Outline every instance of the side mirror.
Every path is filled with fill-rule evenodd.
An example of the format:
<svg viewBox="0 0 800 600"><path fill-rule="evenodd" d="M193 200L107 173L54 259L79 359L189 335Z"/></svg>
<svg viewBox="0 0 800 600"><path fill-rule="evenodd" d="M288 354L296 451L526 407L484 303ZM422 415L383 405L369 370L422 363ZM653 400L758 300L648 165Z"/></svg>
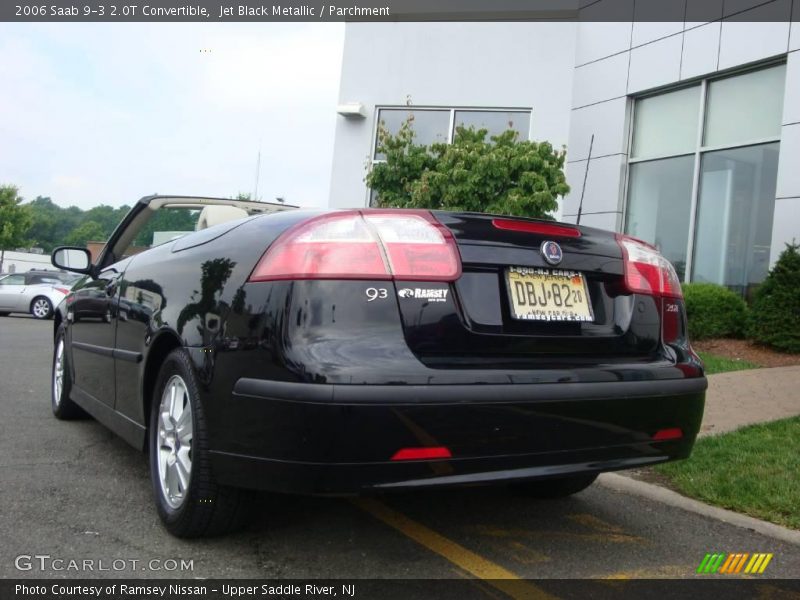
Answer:
<svg viewBox="0 0 800 600"><path fill-rule="evenodd" d="M86 274L90 273L92 268L91 255L87 249L78 247L58 247L51 253L51 261L54 266L60 269L78 273Z"/></svg>

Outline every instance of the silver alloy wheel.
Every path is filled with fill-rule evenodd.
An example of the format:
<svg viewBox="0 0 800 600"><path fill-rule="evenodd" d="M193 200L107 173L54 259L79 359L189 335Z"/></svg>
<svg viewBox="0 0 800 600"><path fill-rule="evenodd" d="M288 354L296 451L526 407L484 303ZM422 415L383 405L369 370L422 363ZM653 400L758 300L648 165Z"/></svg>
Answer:
<svg viewBox="0 0 800 600"><path fill-rule="evenodd" d="M191 476L192 460L192 433L193 429L191 404L187 387L183 379L178 375L173 375L168 381L164 389L159 409L157 438L158 448L158 472L161 494L172 509L178 509L185 500Z"/></svg>
<svg viewBox="0 0 800 600"><path fill-rule="evenodd" d="M53 387L54 401L56 406L60 405L64 379L64 341L62 336L58 341L55 353L55 357L53 369Z"/></svg>
<svg viewBox="0 0 800 600"><path fill-rule="evenodd" d="M46 318L49 314L51 309L50 304L48 300L40 297L35 300L32 307L32 312L34 316L41 319Z"/></svg>

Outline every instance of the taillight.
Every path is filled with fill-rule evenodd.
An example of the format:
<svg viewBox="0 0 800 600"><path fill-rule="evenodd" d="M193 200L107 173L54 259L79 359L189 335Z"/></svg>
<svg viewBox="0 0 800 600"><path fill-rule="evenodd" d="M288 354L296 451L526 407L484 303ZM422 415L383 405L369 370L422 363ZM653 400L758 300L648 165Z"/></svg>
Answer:
<svg viewBox="0 0 800 600"><path fill-rule="evenodd" d="M363 214L364 219L373 227L379 241L385 250L389 265L389 270L395 279L453 281L461 275L460 257L454 239L448 230L434 219L431 214L423 211L413 213L380 211Z"/></svg>
<svg viewBox="0 0 800 600"><path fill-rule="evenodd" d="M661 309L662 341L667 344L683 344L686 340L686 320L681 300L683 296L679 279L671 263L659 253L655 247L641 240L628 236L617 234L616 238L622 250L624 261L624 273L625 287L629 292L655 296L660 299Z"/></svg>
<svg viewBox="0 0 800 600"><path fill-rule="evenodd" d="M662 297L682 298L682 292L679 279L671 263L659 253L656 248L638 239L623 235L617 234L616 238L623 252L625 280L625 286L629 292L645 294Z"/></svg>
<svg viewBox="0 0 800 600"><path fill-rule="evenodd" d="M284 232L270 247L259 262L250 277L250 281L261 281L295 279L386 279L428 281L453 281L461 275L461 262L455 242L450 232L426 211L388 210L350 211L327 214L304 222Z"/></svg>
<svg viewBox="0 0 800 600"><path fill-rule="evenodd" d="M59 292L66 295L69 294L70 290L66 288L54 286L54 289Z"/></svg>

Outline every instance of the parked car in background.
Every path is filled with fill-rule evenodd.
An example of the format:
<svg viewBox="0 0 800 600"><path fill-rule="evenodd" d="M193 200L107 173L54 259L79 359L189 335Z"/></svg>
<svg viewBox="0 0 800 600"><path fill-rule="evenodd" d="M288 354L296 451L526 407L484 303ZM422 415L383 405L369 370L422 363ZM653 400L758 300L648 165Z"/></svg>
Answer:
<svg viewBox="0 0 800 600"><path fill-rule="evenodd" d="M506 484L531 497L563 497L589 487L600 472L639 467L688 457L700 427L707 384L702 363L689 345L681 286L672 265L651 245L613 232L551 221L473 213L387 209L316 210L225 199L152 196L138 201L112 235L94 264L87 249L63 247L53 252L53 265L86 274L56 311L51 385L53 413L62 420L89 413L140 450L148 449L156 511L171 534L189 537L225 532L242 523L251 489L308 494L352 494L478 484ZM162 244L141 249L160 211L189 211L193 221Z"/></svg>
<svg viewBox="0 0 800 600"><path fill-rule="evenodd" d="M55 307L64 299L72 286L82 276L72 273L53 271L28 271L28 272L8 274L0 276L0 316L6 316L11 313L28 313L39 319L47 319L53 316Z"/></svg>

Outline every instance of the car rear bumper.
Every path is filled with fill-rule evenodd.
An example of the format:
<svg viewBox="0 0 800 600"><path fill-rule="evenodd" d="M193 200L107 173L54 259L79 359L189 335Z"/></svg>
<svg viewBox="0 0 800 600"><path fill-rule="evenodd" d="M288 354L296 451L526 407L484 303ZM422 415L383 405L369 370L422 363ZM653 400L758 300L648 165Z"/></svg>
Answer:
<svg viewBox="0 0 800 600"><path fill-rule="evenodd" d="M287 492L343 494L375 489L397 489L454 485L483 484L631 468L689 456L700 426L707 384L705 377L681 379L592 383L414 386L406 385L349 385L293 383L244 378L237 381L224 419L212 432L212 463L219 482L243 487ZM404 461L390 460L399 449L446 446L452 458ZM661 441L652 439L657 431L680 428L681 438Z"/></svg>

